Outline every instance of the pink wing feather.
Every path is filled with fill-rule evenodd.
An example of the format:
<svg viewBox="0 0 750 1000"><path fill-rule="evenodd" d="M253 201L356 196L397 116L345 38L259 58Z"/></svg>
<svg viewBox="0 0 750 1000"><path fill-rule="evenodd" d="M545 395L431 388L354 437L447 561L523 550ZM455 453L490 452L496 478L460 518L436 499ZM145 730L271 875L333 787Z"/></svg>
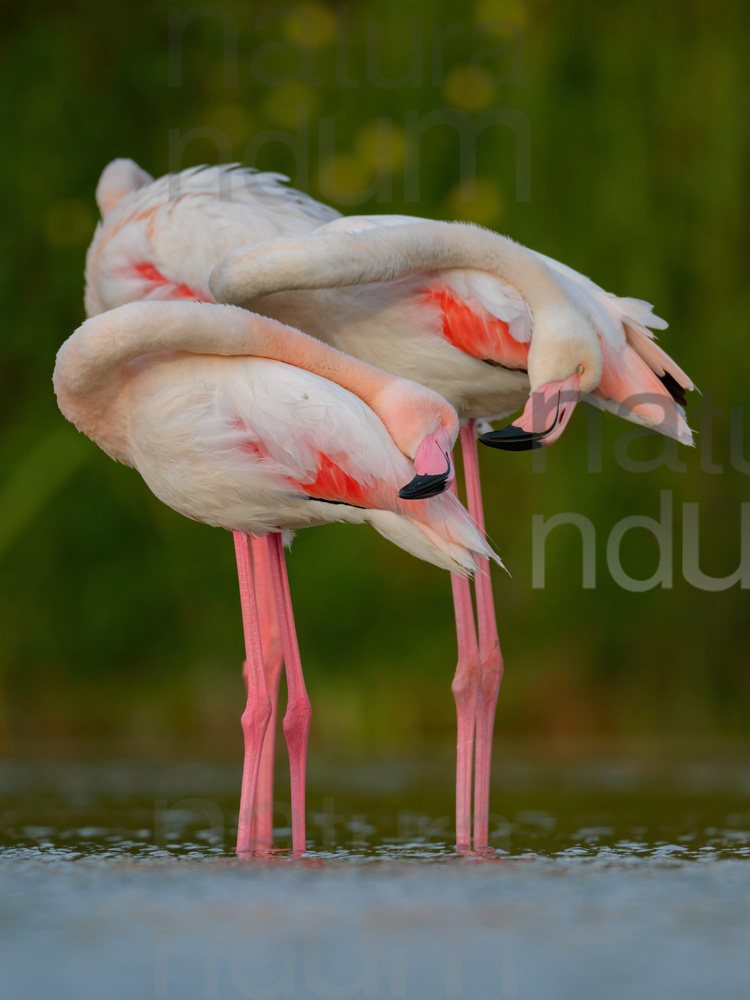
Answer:
<svg viewBox="0 0 750 1000"><path fill-rule="evenodd" d="M598 334L603 357L603 375L599 386L590 398L599 406L632 421L652 428L687 445L692 444L692 434L684 416L685 393L695 386L686 374L656 343L651 328L666 329L667 322L654 315L650 303L627 297L619 297L605 291L588 278L555 260L538 254L550 267L573 302L589 319Z"/></svg>

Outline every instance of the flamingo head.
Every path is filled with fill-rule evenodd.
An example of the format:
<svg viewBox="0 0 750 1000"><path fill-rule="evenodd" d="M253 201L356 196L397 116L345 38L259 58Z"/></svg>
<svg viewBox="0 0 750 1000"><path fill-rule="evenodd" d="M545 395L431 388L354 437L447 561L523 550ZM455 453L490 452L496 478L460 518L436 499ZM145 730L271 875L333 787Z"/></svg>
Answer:
<svg viewBox="0 0 750 1000"><path fill-rule="evenodd" d="M399 490L399 498L409 500L427 499L442 492L451 485L455 477L452 452L459 430L459 419L454 409L438 394L419 384L402 379L392 381L379 400L377 410L387 415L384 421L394 441L405 456L413 462L416 476Z"/></svg>
<svg viewBox="0 0 750 1000"><path fill-rule="evenodd" d="M582 393L592 392L601 381L603 358L597 335L586 318L574 308L556 308L536 316L528 357L528 369L531 391L522 415L510 425L480 436L480 441L489 446L514 451L528 450L549 446L561 436Z"/></svg>

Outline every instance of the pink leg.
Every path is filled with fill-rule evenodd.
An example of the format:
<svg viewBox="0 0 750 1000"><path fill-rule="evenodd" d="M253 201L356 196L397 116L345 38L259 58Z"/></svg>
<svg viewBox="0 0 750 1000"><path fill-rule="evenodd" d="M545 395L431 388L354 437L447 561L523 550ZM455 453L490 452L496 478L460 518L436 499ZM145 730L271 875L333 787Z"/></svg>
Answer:
<svg viewBox="0 0 750 1000"><path fill-rule="evenodd" d="M481 850L488 846L490 776L493 730L498 693L503 674L503 662L499 641L489 563L486 559L478 559L478 570L475 580L481 673L476 706L476 754L474 808L474 849ZM460 429L466 484L468 510L480 529L484 532L484 520L474 422L470 420L469 425Z"/></svg>
<svg viewBox="0 0 750 1000"><path fill-rule="evenodd" d="M275 752L275 739L279 694L279 685L283 662L281 639L272 578L270 556L267 538L253 538L251 542L254 578L262 644L266 683L271 703L271 714L261 757L252 835L253 848L257 850L269 850L273 845L274 760Z"/></svg>
<svg viewBox="0 0 750 1000"><path fill-rule="evenodd" d="M458 850L469 850L471 846L471 789L476 705L480 666L470 585L468 580L452 574L451 578L456 624L458 651L458 662L452 686L457 712L456 825L456 840Z"/></svg>
<svg viewBox="0 0 750 1000"><path fill-rule="evenodd" d="M245 748L238 830L237 853L248 853L251 849L251 831L261 753L271 711L271 706L267 691L264 671L258 614L255 596L252 561L249 540L242 532L234 532L235 551L237 560L246 654L247 705L242 717Z"/></svg>
<svg viewBox="0 0 750 1000"><path fill-rule="evenodd" d="M288 695L287 710L282 723L289 751L291 784L292 844L294 853L304 852L306 848L305 825L305 778L307 745L311 714L311 708L304 681L293 615L281 534L273 533L268 536L268 542L286 671Z"/></svg>

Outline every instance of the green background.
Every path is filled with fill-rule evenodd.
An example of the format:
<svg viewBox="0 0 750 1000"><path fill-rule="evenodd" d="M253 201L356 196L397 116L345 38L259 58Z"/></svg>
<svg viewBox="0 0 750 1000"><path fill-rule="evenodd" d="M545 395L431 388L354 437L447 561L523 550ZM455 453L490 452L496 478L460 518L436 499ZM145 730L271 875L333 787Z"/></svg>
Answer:
<svg viewBox="0 0 750 1000"><path fill-rule="evenodd" d="M242 641L231 537L176 515L153 498L134 472L116 465L62 421L49 382L57 348L82 321L82 262L97 219L93 193L101 169L115 156L131 156L154 175L221 158L288 172L295 183L345 211L399 212L479 221L574 266L611 291L648 299L671 324L660 339L719 410L710 428L693 393L689 415L704 450L678 449L684 466L633 472L614 457L631 427L611 416L601 418L601 471L588 471L586 417L580 411L539 472L529 456L481 450L488 531L513 576L495 573L497 606L506 666L498 717L498 733L551 740L609 735L725 736L742 734L748 713L747 594L739 587L708 593L683 579L682 504L699 504L701 569L719 577L737 570L745 474L730 463L730 408L736 408L735 455L741 454L748 369L744 345L750 300L743 274L748 248L747 8L739 0L710 3L476 2L370 0L348 8L349 26L335 20L336 5L319 1L294 7L247 3L212 5L181 32L164 5L75 2L4 6L2 77L5 224L2 228L3 340L0 455L0 741L7 747L101 740L147 748L238 751ZM312 740L318 746L392 749L452 738L455 644L448 577L389 545L368 528L333 526L300 533L289 560L299 635L314 713ZM672 495L674 586L637 593L619 587L607 567L606 542L617 522L630 515L658 516L662 490ZM546 586L532 588L532 515L585 514L596 530L597 586L582 588L580 535L571 527L555 529L546 546ZM456 108L465 125L498 107L512 124L487 124L476 141L476 171L461 166L456 130L439 123L419 138L417 121ZM653 537L641 529L624 536L621 565L636 579L655 572L658 555ZM663 454L661 438L634 441L629 454L641 460ZM357 196L374 183L369 201Z"/></svg>

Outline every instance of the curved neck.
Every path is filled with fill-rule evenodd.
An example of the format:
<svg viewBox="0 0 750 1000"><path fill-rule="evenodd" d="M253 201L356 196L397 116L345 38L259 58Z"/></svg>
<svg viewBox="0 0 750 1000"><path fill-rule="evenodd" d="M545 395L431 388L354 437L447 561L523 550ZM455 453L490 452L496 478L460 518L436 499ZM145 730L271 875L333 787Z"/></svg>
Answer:
<svg viewBox="0 0 750 1000"><path fill-rule="evenodd" d="M225 356L255 356L285 362L330 380L357 395L374 410L387 426L386 389L400 380L338 351L309 336L275 321L233 306L196 303L158 302L135 302L107 312L86 321L63 345L58 353L53 380L61 412L82 431L100 443L104 436L101 429L111 417L110 411L128 379L123 367L144 355L176 351ZM122 433L118 433L120 448L104 448L111 454L123 455Z"/></svg>
<svg viewBox="0 0 750 1000"><path fill-rule="evenodd" d="M302 238L282 238L268 243L242 248L229 254L211 275L210 289L217 300L247 306L256 299L274 292L349 286L394 280L416 272L456 268L472 268L492 274L514 285L524 297L533 314L566 301L565 294L550 269L535 254L508 238L470 224L427 221L356 232L323 232Z"/></svg>

